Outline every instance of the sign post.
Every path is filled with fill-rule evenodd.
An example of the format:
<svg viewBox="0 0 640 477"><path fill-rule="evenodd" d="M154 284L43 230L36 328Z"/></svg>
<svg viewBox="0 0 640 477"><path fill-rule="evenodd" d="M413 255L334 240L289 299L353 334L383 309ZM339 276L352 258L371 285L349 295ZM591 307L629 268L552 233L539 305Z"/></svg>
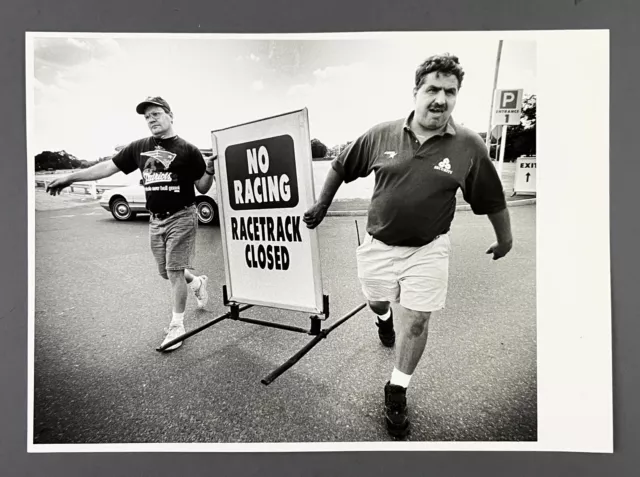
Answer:
<svg viewBox="0 0 640 477"><path fill-rule="evenodd" d="M498 166L498 173L502 179L502 173L507 130L508 125L516 125L520 124L520 118L522 110L523 89L512 90L500 89L495 91L495 96L494 100L495 108L493 112L493 127L502 125L501 142L500 152Z"/></svg>
<svg viewBox="0 0 640 477"><path fill-rule="evenodd" d="M225 319L249 323L313 335L313 339L286 362L261 381L266 386L292 366L332 331L365 307L365 302L342 317L328 329L321 329L320 316L329 317L329 297L323 293L317 230L307 228L301 217L315 202L311 147L307 108L300 110L223 129L212 131L212 154L217 157L215 168L226 284L223 288L223 303L230 308L229 312L161 346L157 351L163 351L177 343ZM256 305L287 310L312 313L310 329L239 316L241 312Z"/></svg>
<svg viewBox="0 0 640 477"><path fill-rule="evenodd" d="M495 92L497 85L498 78L500 65L501 54L503 45L503 40L499 40L498 47L495 70L494 73L493 91ZM488 151L490 152L490 136L492 128L492 123L494 106L495 102L495 95L492 95L491 108L490 107L489 121L487 133L486 140L485 140Z"/></svg>

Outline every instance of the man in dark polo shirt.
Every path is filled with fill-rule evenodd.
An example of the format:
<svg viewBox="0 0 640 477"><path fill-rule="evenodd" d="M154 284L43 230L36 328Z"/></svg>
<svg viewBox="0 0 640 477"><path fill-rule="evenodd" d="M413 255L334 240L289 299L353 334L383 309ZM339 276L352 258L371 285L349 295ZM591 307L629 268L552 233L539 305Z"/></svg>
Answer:
<svg viewBox="0 0 640 477"><path fill-rule="evenodd" d="M46 189L52 195L58 195L61 190L77 181L96 180L110 176L120 171L128 174L137 169L141 171L145 188L146 206L150 213L150 245L161 276L170 281L173 306L173 315L163 345L186 333L183 323L188 287L194 292L199 308L203 308L208 300L206 275L194 276L191 272L196 250L196 235L198 222L195 204L195 188L201 193L206 193L212 185L214 169L214 157L210 157L205 161L199 149L178 136L173 130L173 113L168 103L160 97L150 97L136 106L136 112L144 116L152 136L131 143L118 152L112 159L55 180ZM179 342L166 350L174 350L183 343Z"/></svg>
<svg viewBox="0 0 640 477"><path fill-rule="evenodd" d="M340 185L375 172L375 185L368 213L367 234L356 252L359 278L370 308L376 314L379 338L384 346L394 346L396 339L390 302L398 303L396 319L403 323L396 348L395 367L385 387L385 413L388 432L395 437L404 437L409 431L406 400L406 392L412 375L425 349L428 333L428 325L431 314L444 308L447 294L450 246L449 233L456 206L456 192L460 189L475 214L488 215L498 240L487 250L496 260L504 256L512 249L511 227L501 181L488 156L487 148L478 134L455 123L451 117L464 74L457 57L447 54L430 57L415 70L414 109L408 117L374 126L351 144L333 162L319 199L303 216L308 228L315 228L321 223Z"/></svg>

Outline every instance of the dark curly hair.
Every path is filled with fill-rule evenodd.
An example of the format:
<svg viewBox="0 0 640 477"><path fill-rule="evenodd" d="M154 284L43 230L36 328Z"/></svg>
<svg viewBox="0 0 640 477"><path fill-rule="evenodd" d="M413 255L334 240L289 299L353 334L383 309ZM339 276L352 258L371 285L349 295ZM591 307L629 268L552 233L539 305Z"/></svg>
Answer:
<svg viewBox="0 0 640 477"><path fill-rule="evenodd" d="M434 55L428 58L416 69L415 78L415 90L417 91L423 84L428 74L434 72L438 72L445 75L454 75L458 81L458 90L461 86L464 75L464 71L460 65L458 57L447 53L440 55Z"/></svg>

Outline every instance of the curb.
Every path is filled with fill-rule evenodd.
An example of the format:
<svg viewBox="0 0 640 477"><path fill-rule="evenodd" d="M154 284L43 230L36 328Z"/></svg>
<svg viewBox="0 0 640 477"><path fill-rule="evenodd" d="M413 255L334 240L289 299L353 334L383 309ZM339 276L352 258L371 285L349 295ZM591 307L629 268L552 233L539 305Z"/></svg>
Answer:
<svg viewBox="0 0 640 477"><path fill-rule="evenodd" d="M352 211L328 211L326 216L331 217L360 216L368 216L368 210L354 210ZM507 207L515 207L529 205L536 203L536 198L532 198L530 199L525 199L514 201L507 201ZM456 211L468 211L472 209L469 204L465 204L456 206Z"/></svg>

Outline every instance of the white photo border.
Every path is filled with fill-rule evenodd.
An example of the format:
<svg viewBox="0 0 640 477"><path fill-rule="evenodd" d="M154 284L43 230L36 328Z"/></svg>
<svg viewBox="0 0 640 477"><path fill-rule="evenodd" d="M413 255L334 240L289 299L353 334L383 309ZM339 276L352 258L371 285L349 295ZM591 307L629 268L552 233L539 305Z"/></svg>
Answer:
<svg viewBox="0 0 640 477"><path fill-rule="evenodd" d="M613 453L612 340L609 211L609 30L571 30L533 31L414 32L294 34L154 34L51 32L26 32L26 83L29 286L28 293L28 396L27 451L35 453L78 452L297 452L415 450L478 451L547 451ZM429 36L455 35L456 39L468 37L470 42L479 37L509 40L529 40L537 42L537 157L537 235L536 239L538 432L537 442L422 442L199 444L33 444L35 265L35 211L33 130L34 70L33 39L43 37L130 38L265 39L374 39L411 37L417 35L426 40Z"/></svg>

